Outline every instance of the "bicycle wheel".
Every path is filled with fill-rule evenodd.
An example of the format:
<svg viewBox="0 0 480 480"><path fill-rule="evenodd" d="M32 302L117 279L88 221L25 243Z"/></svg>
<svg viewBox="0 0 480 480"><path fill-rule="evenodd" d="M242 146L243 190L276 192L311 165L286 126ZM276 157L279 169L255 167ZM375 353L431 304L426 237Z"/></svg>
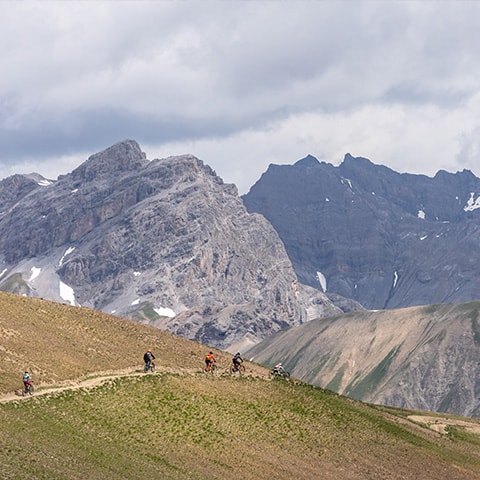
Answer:
<svg viewBox="0 0 480 480"><path fill-rule="evenodd" d="M210 368L210 373L211 371L212 375L216 374L217 370L217 365L214 363L213 363Z"/></svg>
<svg viewBox="0 0 480 480"><path fill-rule="evenodd" d="M233 375L237 374L242 375L245 373L245 367L242 365L237 366L239 367L235 367L235 365L231 365L229 371L230 374Z"/></svg>
<svg viewBox="0 0 480 480"><path fill-rule="evenodd" d="M27 394L33 395L34 391L34 388L32 384L28 385L30 386L24 386L22 390L22 396L24 396L29 395Z"/></svg>

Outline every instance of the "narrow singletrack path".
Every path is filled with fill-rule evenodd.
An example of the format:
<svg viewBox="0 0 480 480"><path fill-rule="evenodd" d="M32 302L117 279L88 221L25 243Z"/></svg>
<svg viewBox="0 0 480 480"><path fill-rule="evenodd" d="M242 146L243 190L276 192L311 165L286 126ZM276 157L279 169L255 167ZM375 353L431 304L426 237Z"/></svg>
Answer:
<svg viewBox="0 0 480 480"><path fill-rule="evenodd" d="M135 368L130 368L114 371L95 372L83 379L66 381L56 384L36 384L34 381L35 391L33 396L29 395L23 396L21 389L11 393L0 395L0 403L7 403L12 401L25 400L29 398L41 396L69 390L87 389L95 387L115 378L126 377L150 375L158 375L162 373L194 373L200 370L191 369L187 372L188 369L174 370L166 367L155 373L144 373L143 369Z"/></svg>
<svg viewBox="0 0 480 480"><path fill-rule="evenodd" d="M112 370L101 372L94 372L84 378L76 380L69 380L55 384L37 384L33 382L35 389L34 395L29 395L23 396L21 388L13 392L0 395L0 403L6 403L14 401L26 400L26 399L55 393L70 390L89 389L116 378L125 377L168 374L169 373L185 375L206 375L201 368L173 368L168 366L158 367L155 373L144 373L143 368L135 367L119 370ZM252 372L247 372L244 376L260 376ZM221 376L227 374L218 372L216 375Z"/></svg>

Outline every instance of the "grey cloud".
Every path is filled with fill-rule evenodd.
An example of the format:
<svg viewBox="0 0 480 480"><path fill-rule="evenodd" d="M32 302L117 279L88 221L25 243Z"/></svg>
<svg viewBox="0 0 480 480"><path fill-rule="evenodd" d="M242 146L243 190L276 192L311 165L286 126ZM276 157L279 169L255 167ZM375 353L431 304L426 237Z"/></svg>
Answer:
<svg viewBox="0 0 480 480"><path fill-rule="evenodd" d="M195 2L0 2L0 65L7 74L0 77L0 167L23 158L51 161L56 156L95 151L127 137L152 145L218 142L218 150L209 143L209 149L219 155L222 145L233 145L232 137L258 133L256 139L248 137L253 148L260 145L268 158L268 142L287 141L287 135L268 135L287 121L296 132L288 139L302 144L307 137L314 143L321 139L351 151L343 132L355 132L362 150L355 154L368 157L378 149L378 138L396 138L393 133L372 135L370 124L382 126L386 110L397 104L412 112L435 105L443 115L456 108L455 120L464 121L462 151L470 151L474 98L478 93L480 66L476 49L480 41L480 2L369 2ZM446 134L430 131L421 138L409 138L410 143L432 141ZM312 121L325 130L329 123L339 127L329 130L328 139L316 134ZM294 119L311 114L308 127ZM276 145L270 151L292 151L288 147ZM464 116L457 111L462 104L469 106ZM352 114L361 111L368 112L362 120ZM312 150L305 144L305 152L298 152L298 158ZM224 151L221 155L224 159L235 154ZM398 128L396 121L387 128ZM244 157L252 153L243 149ZM402 148L392 144L391 150Z"/></svg>

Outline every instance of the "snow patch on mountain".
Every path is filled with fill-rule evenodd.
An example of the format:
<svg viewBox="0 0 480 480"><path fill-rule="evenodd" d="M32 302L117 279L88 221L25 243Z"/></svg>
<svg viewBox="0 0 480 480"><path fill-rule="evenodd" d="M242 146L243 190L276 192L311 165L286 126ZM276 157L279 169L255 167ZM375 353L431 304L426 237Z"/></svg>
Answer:
<svg viewBox="0 0 480 480"><path fill-rule="evenodd" d="M475 200L474 198L475 194L474 192L470 192L470 197L467 202L467 205L464 207L464 211L473 211L479 208L480 208L480 194Z"/></svg>
<svg viewBox="0 0 480 480"><path fill-rule="evenodd" d="M176 314L175 313L172 309L168 308L160 307L161 308L156 308L152 309L160 316L163 317L167 317L171 318L175 317Z"/></svg>
<svg viewBox="0 0 480 480"><path fill-rule="evenodd" d="M69 247L65 252L64 254L59 261L59 266L61 266L62 265L65 258L67 256L75 250L75 247Z"/></svg>
<svg viewBox="0 0 480 480"><path fill-rule="evenodd" d="M49 180L45 179L41 179L43 180L37 181L38 185L43 186L48 186L52 184L53 182Z"/></svg>
<svg viewBox="0 0 480 480"><path fill-rule="evenodd" d="M342 176L340 180L342 184L347 184L352 191L353 189L353 188L351 180L347 178L343 177Z"/></svg>
<svg viewBox="0 0 480 480"><path fill-rule="evenodd" d="M326 278L323 273L317 271L317 278L324 293L327 291L327 283Z"/></svg>
<svg viewBox="0 0 480 480"><path fill-rule="evenodd" d="M40 275L41 271L41 269L40 268L32 267L31 270L31 275L29 279L29 282L31 282Z"/></svg>
<svg viewBox="0 0 480 480"><path fill-rule="evenodd" d="M69 286L61 281L59 283L60 291L60 295L64 300L68 302L72 305L76 305L74 290Z"/></svg>

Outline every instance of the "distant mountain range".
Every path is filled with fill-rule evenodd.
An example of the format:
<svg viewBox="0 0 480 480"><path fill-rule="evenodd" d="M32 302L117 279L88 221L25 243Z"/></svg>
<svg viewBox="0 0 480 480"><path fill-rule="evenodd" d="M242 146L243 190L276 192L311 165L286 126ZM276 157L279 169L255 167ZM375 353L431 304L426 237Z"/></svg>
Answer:
<svg viewBox="0 0 480 480"><path fill-rule="evenodd" d="M453 174L441 170L432 178L423 175L401 174L361 157L355 158L347 154L338 168L308 156L293 165L272 165L242 198L249 212L261 213L273 226L284 244L300 282L330 293L334 293L353 299L369 309L383 309L451 302L456 303L480 299L480 179L467 170Z"/></svg>
<svg viewBox="0 0 480 480"><path fill-rule="evenodd" d="M72 172L53 181L36 174L12 176L0 182L0 290L90 307L154 325L179 335L221 348L245 348L285 326L300 324L310 319L360 307L349 300L337 298L335 304L322 292L300 284L282 243L272 226L260 215L247 213L234 185L224 184L211 168L191 155L149 161L136 142L129 139L92 156Z"/></svg>

